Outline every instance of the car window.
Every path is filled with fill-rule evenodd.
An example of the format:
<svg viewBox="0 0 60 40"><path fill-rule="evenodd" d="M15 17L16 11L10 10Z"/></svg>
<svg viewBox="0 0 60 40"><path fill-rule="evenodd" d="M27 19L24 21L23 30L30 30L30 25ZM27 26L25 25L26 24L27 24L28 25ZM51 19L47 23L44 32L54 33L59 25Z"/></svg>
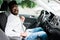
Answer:
<svg viewBox="0 0 60 40"><path fill-rule="evenodd" d="M3 3L3 0L0 0L0 6L1 8L1 4Z"/></svg>

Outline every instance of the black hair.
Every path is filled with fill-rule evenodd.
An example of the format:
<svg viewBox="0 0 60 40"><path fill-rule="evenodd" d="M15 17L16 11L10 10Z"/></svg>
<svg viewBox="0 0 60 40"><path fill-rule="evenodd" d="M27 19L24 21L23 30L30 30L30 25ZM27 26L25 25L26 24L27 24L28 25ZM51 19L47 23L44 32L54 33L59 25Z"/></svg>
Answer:
<svg viewBox="0 0 60 40"><path fill-rule="evenodd" d="M16 1L13 1L9 2L9 9L11 9L13 5L17 5L17 2Z"/></svg>

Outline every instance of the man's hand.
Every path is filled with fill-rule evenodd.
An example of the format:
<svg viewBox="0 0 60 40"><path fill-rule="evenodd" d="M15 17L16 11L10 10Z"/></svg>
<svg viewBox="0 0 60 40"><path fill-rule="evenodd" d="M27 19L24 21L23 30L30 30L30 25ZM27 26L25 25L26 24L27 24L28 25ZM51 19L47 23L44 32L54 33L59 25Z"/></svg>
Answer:
<svg viewBox="0 0 60 40"><path fill-rule="evenodd" d="M23 34L22 32L20 36L25 37L27 36L27 33L25 31Z"/></svg>
<svg viewBox="0 0 60 40"><path fill-rule="evenodd" d="M25 21L25 17L23 16L20 17L20 18L22 21L23 23Z"/></svg>

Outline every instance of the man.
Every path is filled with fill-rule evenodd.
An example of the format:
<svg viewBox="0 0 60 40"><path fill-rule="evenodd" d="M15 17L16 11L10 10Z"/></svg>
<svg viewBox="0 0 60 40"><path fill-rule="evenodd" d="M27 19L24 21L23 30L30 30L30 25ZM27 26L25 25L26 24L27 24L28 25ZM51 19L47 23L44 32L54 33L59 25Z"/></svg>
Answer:
<svg viewBox="0 0 60 40"><path fill-rule="evenodd" d="M10 14L8 17L7 24L6 23L5 33L8 37L15 38L15 40L21 40L19 39L24 38L26 40L36 40L37 36L38 37L42 38L42 40L46 40L47 35L46 34L41 27L32 29L28 29L26 30L25 26L24 26L22 21L20 19L18 13L18 6L16 2L17 1L11 1L9 4L9 8L11 13ZM24 21L24 20L23 19L23 21Z"/></svg>

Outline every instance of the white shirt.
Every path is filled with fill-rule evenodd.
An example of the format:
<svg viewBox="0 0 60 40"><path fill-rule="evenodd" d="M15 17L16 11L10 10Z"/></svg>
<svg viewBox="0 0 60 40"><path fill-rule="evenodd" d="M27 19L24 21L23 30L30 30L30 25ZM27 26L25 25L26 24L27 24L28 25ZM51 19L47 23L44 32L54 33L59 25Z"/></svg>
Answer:
<svg viewBox="0 0 60 40"><path fill-rule="evenodd" d="M12 14L11 13L8 17L8 18L5 30L5 34L10 37L11 37L15 36L20 37L20 33L25 31L26 28L24 27L22 22L19 17L20 16L16 16Z"/></svg>

